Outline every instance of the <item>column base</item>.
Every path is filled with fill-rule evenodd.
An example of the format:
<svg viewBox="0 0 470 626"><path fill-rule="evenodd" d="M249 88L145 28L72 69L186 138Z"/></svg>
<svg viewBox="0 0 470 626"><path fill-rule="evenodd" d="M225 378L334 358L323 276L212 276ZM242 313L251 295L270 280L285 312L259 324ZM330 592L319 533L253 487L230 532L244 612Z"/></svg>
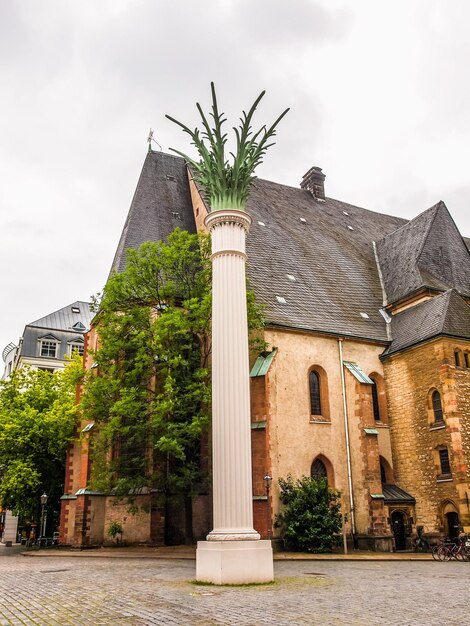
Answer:
<svg viewBox="0 0 470 626"><path fill-rule="evenodd" d="M196 562L196 580L200 582L206 582L220 585L233 584L265 583L274 581L273 564L273 555L271 541L264 540L256 541L199 541L197 545Z"/></svg>

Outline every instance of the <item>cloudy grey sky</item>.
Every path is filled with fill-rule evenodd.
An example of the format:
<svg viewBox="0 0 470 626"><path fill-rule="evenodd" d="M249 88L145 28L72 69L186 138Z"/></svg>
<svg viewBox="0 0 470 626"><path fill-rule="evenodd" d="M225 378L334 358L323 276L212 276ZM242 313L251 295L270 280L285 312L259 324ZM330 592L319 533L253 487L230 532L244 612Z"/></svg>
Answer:
<svg viewBox="0 0 470 626"><path fill-rule="evenodd" d="M234 123L241 109L249 106L262 89L268 90L257 119L268 122L288 105L292 109L279 128L277 141L257 175L296 186L311 165L320 165L326 174L326 195L379 211L411 218L443 198L463 235L470 236L470 89L468 77L470 4L467 0L243 0L0 0L0 349L20 336L25 324L79 299L85 300L103 287L147 149L146 140L150 126L165 151L170 146L187 151L187 137L163 117L166 112L189 123L197 123L196 101L209 105L211 79L216 83L220 103Z"/></svg>

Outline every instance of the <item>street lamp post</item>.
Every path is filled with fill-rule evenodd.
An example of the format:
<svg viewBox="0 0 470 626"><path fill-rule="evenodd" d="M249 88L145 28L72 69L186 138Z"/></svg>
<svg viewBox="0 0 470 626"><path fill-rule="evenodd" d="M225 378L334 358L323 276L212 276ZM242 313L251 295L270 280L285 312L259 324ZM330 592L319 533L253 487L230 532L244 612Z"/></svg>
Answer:
<svg viewBox="0 0 470 626"><path fill-rule="evenodd" d="M268 539L271 539L271 527L270 504L270 484L273 478L269 475L265 475L264 477L266 492L266 497L267 501L266 506L266 513L267 531L267 535Z"/></svg>
<svg viewBox="0 0 470 626"><path fill-rule="evenodd" d="M48 495L44 492L41 496L40 498L42 510L41 511L41 518L40 529L39 544L41 547L41 541L45 533L46 518L45 515L45 507L47 503L48 499Z"/></svg>

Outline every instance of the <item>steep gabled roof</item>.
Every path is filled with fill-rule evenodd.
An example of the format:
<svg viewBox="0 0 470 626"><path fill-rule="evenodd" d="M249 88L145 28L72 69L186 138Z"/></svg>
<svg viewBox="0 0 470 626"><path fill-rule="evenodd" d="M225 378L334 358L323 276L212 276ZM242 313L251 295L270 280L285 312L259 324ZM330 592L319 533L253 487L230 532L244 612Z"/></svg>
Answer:
<svg viewBox="0 0 470 626"><path fill-rule="evenodd" d="M442 202L436 205L411 222L371 211L329 198L322 201L315 199L309 191L255 178L246 209L254 220L247 239L248 266L247 270L251 285L260 303L264 305L268 322L282 327L360 337L384 342L388 341L385 322L379 312L383 304L383 294L372 241L379 241L380 263L389 302L425 284L443 291L451 286L464 293L469 252ZM125 266L126 251L148 241L164 240L176 226L191 232L196 231L187 173L183 158L152 151L147 154L112 267L113 271L121 271ZM454 249L448 261L444 250L440 255L441 263L435 263L439 241L439 232L443 238L441 246Z"/></svg>
<svg viewBox="0 0 470 626"><path fill-rule="evenodd" d="M247 239L248 273L250 284L259 300L266 308L266 316L270 323L286 327L354 336L387 341L385 322L379 312L382 303L382 291L372 241L382 238L402 225L405 220L371 211L329 198L319 202L308 191L258 179L253 184L246 210L254 219ZM277 296L286 299L286 304L277 301ZM368 318L361 317L361 313L368 314Z"/></svg>
<svg viewBox="0 0 470 626"><path fill-rule="evenodd" d="M377 242L377 252L388 304L398 301L422 287L429 287L440 290L453 288L465 295L470 295L470 253L444 203L441 201L395 231Z"/></svg>
<svg viewBox="0 0 470 626"><path fill-rule="evenodd" d="M196 232L185 162L182 158L159 152L149 151L146 157L131 205L118 246L111 270L119 272L124 269L126 262L126 254L128 249L139 247L143 242L164 240L177 227L192 233Z"/></svg>
<svg viewBox="0 0 470 626"><path fill-rule="evenodd" d="M392 341L389 347L384 351L383 356L389 355L422 342L441 335L459 338L470 339L470 306L453 288L426 301L416 305L397 314L392 317L391 326Z"/></svg>

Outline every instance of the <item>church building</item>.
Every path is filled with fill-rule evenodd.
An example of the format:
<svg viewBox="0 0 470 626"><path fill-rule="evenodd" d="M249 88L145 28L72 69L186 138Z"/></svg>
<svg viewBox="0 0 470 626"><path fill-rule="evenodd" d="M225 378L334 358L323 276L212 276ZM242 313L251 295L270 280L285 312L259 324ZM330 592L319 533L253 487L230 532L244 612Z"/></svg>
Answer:
<svg viewBox="0 0 470 626"><path fill-rule="evenodd" d="M408 548L418 532L431 539L470 529L470 241L462 237L444 203L439 202L410 221L357 207L326 196L323 170L313 166L304 176L298 188L255 178L246 208L253 221L247 239L247 271L251 287L268 320L263 332L268 349L251 360L251 399L254 527L264 539L278 536L274 518L279 511L279 477L325 476L330 486L340 490L347 531L357 548L388 551ZM119 272L125 267L126 251L148 241L164 240L175 227L192 232L203 230L207 207L182 158L160 152L148 151L111 269ZM124 505L113 506L113 496L89 491L90 465L86 438L93 435L92 421L81 423L82 437L69 449L61 518L61 543L89 546L105 542L108 524L119 514L128 542L162 543L163 512L150 505L136 515L127 514ZM203 539L211 527L208 495L193 498L193 539ZM92 329L87 340L90 346L95 340ZM93 360L84 356L89 368ZM141 494L142 502L151 495Z"/></svg>

